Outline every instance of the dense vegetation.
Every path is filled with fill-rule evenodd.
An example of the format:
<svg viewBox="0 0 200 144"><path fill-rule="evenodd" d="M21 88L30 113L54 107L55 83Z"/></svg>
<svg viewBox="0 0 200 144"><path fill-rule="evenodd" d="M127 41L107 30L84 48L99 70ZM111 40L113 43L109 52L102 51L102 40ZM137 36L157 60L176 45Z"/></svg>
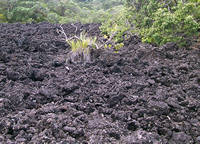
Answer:
<svg viewBox="0 0 200 144"><path fill-rule="evenodd" d="M143 42L152 43L158 45L162 45L168 42L175 42L182 46L197 42L199 41L200 17L200 0L126 0L63 0L0 0L0 22L6 22L10 23L19 22L35 22L48 21L52 23L62 23L77 22L88 23L95 22L102 23L101 30L105 37L106 38L112 37L115 43L120 43L131 35L136 34L141 37Z"/></svg>
<svg viewBox="0 0 200 144"><path fill-rule="evenodd" d="M0 21L3 22L7 22L11 23L16 22L35 22L48 21L54 23L64 23L75 22L79 21L83 23L98 22L100 22L106 17L107 13L106 13L109 8L115 6L122 5L122 2L119 0L112 0L108 1L102 0L1 0L0 3Z"/></svg>
<svg viewBox="0 0 200 144"><path fill-rule="evenodd" d="M148 1L146 0L127 0L127 4L130 9L132 13L131 17L132 21L135 25L135 31L141 35L143 41L153 43L160 45L164 44L168 42L178 42L179 45L186 45L191 42L198 34L199 29L200 25L200 0L161 0L163 1L153 0Z"/></svg>

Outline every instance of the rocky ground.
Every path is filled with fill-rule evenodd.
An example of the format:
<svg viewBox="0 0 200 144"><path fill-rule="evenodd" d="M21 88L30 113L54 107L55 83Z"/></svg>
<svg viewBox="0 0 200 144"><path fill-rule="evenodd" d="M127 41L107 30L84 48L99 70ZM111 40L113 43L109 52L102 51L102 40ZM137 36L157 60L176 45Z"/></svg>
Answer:
<svg viewBox="0 0 200 144"><path fill-rule="evenodd" d="M70 47L65 41L63 35L59 32L60 26L47 23L40 23L38 24L0 24L0 143L4 144L16 144L20 143L39 144L44 143L61 144L72 143L95 144L107 143L112 144L120 143L127 144L196 144L200 143L200 49L180 49L174 44L170 43L160 47L154 47L150 45L141 43L139 37L133 36L125 42L125 46L118 53L114 53L110 50L99 50L95 52L91 63L81 64L66 63L67 55L70 51ZM69 37L84 30L92 36L99 36L100 33L98 24L83 24L76 23L77 31L74 26L67 24L62 26L68 37Z"/></svg>

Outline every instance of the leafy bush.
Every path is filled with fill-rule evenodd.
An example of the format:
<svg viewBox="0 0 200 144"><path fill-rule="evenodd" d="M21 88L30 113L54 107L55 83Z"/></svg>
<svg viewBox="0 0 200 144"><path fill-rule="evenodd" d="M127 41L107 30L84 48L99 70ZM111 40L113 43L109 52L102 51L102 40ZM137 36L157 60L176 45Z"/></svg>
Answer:
<svg viewBox="0 0 200 144"><path fill-rule="evenodd" d="M127 9L126 9L122 6L118 7L115 7L115 9L111 9L108 13L111 13L107 16L106 21L103 22L100 28L100 29L105 36L105 37L110 38L111 36L113 41L114 39L114 42L119 43L123 41L123 37L126 32L130 29L130 25L128 21L127 22L127 18L128 12L127 14ZM117 10L120 9L120 11Z"/></svg>
<svg viewBox="0 0 200 144"><path fill-rule="evenodd" d="M133 31L138 33L142 38L143 42L153 43L158 45L162 45L168 42L175 42L182 46L192 42L193 38L199 34L200 22L200 3L197 2L197 0L192 0L184 2L180 0L176 1L164 1L152 0L148 1L144 0L127 0L131 12L135 14L131 18L132 23L134 24L136 29Z"/></svg>
<svg viewBox="0 0 200 144"><path fill-rule="evenodd" d="M0 23L5 22L6 22L6 19L4 15L0 13Z"/></svg>
<svg viewBox="0 0 200 144"><path fill-rule="evenodd" d="M130 28L130 23L129 23L127 18L129 14L126 8L122 6L119 6L109 10L107 13L107 17L102 24L100 28L101 31L104 36L104 39L106 39L106 43L104 46L104 48L113 48L115 53L118 53L119 49L124 46L123 42L126 37L127 39L128 34L127 32L129 31L131 27Z"/></svg>

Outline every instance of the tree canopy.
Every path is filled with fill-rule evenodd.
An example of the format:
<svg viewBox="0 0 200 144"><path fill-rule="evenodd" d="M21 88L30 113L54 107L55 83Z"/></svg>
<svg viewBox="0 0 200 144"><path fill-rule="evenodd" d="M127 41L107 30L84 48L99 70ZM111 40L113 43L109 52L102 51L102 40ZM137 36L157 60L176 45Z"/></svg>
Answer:
<svg viewBox="0 0 200 144"><path fill-rule="evenodd" d="M119 0L112 0L108 1L104 0L1 0L0 3L0 22L6 22L10 23L17 22L24 22L22 23L31 22L35 22L48 21L54 23L80 22L84 23L95 22L101 22L103 17L106 17L107 13L107 10L114 6L122 5L122 2Z"/></svg>

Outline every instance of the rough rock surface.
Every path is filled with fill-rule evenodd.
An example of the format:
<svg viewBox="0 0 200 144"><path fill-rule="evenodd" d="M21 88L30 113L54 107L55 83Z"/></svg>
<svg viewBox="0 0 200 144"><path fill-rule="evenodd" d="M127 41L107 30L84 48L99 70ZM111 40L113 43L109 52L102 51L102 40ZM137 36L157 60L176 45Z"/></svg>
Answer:
<svg viewBox="0 0 200 144"><path fill-rule="evenodd" d="M191 144L200 143L200 50L196 49L194 50L178 49L177 46L171 43L161 47L154 47L150 45L141 43L138 37L134 36L125 42L125 46L117 54L110 51L100 50L95 54L94 59L91 63L83 64L68 64L65 62L67 54L70 50L69 46L65 41L63 35L59 33L59 25L55 25L47 23L41 23L37 24L0 24L0 143L10 144L27 143L33 144L50 143L54 144L77 143L90 144L103 143L150 144ZM100 34L97 24L86 24L84 25L77 23L77 34L85 30L92 36ZM69 24L62 25L67 35L72 37L76 28Z"/></svg>

